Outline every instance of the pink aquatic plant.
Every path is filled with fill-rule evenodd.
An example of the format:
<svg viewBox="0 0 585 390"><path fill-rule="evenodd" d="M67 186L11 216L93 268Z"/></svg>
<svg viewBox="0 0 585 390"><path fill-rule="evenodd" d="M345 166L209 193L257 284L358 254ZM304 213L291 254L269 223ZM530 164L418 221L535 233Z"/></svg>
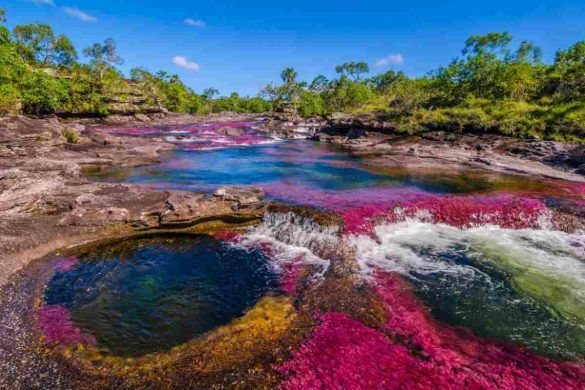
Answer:
<svg viewBox="0 0 585 390"><path fill-rule="evenodd" d="M385 389L559 389L582 389L585 385L585 365L581 363L558 363L510 345L484 340L464 330L442 324L432 319L426 309L414 296L408 284L397 275L379 274L375 288L386 307L388 319L383 329L374 330L342 313L329 313L316 315L320 322L309 339L293 355L291 360L274 368L286 377L280 387L286 389L329 388L358 389L370 388Z"/></svg>
<svg viewBox="0 0 585 390"><path fill-rule="evenodd" d="M95 129L101 132L123 136L148 137L165 137L166 141L174 143L184 150L210 150L234 146L246 146L259 144L273 141L272 137L257 133L254 129L256 122L217 122L215 123L173 126L148 127L140 128L121 128L117 127L109 128L107 127ZM241 129L242 133L236 132L230 135L224 128Z"/></svg>
<svg viewBox="0 0 585 390"><path fill-rule="evenodd" d="M45 338L48 343L57 343L63 345L80 344L95 345L96 341L94 337L83 333L72 321L68 309L59 305L44 305L36 311L36 322L38 327L42 332Z"/></svg>
<svg viewBox="0 0 585 390"><path fill-rule="evenodd" d="M354 207L341 212L345 225L346 233L369 233L374 225L380 221L393 222L403 221L408 218L413 218L427 222L436 223L442 223L457 227L466 228L490 224L512 229L531 228L540 228L544 220L549 220L550 211L542 201L534 199L524 199L508 194L501 194L493 196L476 196L472 197L452 196L440 196L425 194L403 199L386 204L372 204Z"/></svg>
<svg viewBox="0 0 585 390"><path fill-rule="evenodd" d="M415 350L439 368L440 374L449 379L450 387L493 388L515 389L520 388L585 388L585 364L556 362L512 345L485 340L474 335L469 331L442 324L432 318L426 309L416 298L409 284L398 275L378 274L376 286L378 294L385 304L388 315L386 330L391 338L406 343L411 350Z"/></svg>
<svg viewBox="0 0 585 390"><path fill-rule="evenodd" d="M302 265L298 262L292 262L290 263L286 263L282 266L282 270L279 283L280 288L285 292L289 294L293 294L296 292L298 283L300 278L302 269Z"/></svg>
<svg viewBox="0 0 585 390"><path fill-rule="evenodd" d="M63 273L68 272L74 268L79 262L79 258L72 256L60 259L55 266L55 271Z"/></svg>
<svg viewBox="0 0 585 390"><path fill-rule="evenodd" d="M288 183L274 183L261 186L266 194L272 197L299 204L308 205L338 212L343 211L356 206L362 206L370 204L390 204L398 201L404 199L427 193L413 188L400 188L393 186L354 189L350 190L325 190Z"/></svg>
<svg viewBox="0 0 585 390"><path fill-rule="evenodd" d="M430 363L411 355L406 346L391 343L389 339L382 333L372 329L342 313L328 313L317 316L320 323L314 331L311 337L298 351L294 352L291 360L275 368L286 377L281 384L282 389L382 389L431 388L448 384L444 377L439 376L436 368Z"/></svg>
<svg viewBox="0 0 585 390"><path fill-rule="evenodd" d="M241 234L231 231L218 231L213 234L213 237L219 240L233 242L238 242L240 237L241 237Z"/></svg>
<svg viewBox="0 0 585 390"><path fill-rule="evenodd" d="M492 195L460 196L444 196L427 193L420 190L391 187L380 187L341 191L321 190L280 183L262 186L266 193L272 197L331 210L340 213L344 221L346 234L365 233L371 232L373 226L383 221L390 222L402 221L407 218L414 218L430 222L447 224L458 227L471 227L492 224L507 228L538 228L551 212L543 202L537 199L519 197L509 193L500 193Z"/></svg>

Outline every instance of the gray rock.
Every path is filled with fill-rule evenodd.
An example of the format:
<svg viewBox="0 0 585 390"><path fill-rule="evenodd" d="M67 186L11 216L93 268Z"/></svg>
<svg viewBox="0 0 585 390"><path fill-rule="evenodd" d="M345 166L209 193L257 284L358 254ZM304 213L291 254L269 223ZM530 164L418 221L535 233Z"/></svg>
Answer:
<svg viewBox="0 0 585 390"><path fill-rule="evenodd" d="M255 187L246 187L228 186L224 186L219 188L215 191L214 196L223 200L237 202L239 206L247 206L254 205L258 204L262 202L264 197L264 193L261 188Z"/></svg>
<svg viewBox="0 0 585 390"><path fill-rule="evenodd" d="M23 173L20 169L16 168L8 168L10 169L0 170L0 180L9 179L15 179L22 176L24 174Z"/></svg>
<svg viewBox="0 0 585 390"><path fill-rule="evenodd" d="M134 117L137 121L144 122L149 122L151 120L147 115L140 113L138 113L134 115Z"/></svg>
<svg viewBox="0 0 585 390"><path fill-rule="evenodd" d="M229 127L230 126L225 126L218 129L218 133L221 135L228 136L241 136L245 134L245 130L237 128Z"/></svg>

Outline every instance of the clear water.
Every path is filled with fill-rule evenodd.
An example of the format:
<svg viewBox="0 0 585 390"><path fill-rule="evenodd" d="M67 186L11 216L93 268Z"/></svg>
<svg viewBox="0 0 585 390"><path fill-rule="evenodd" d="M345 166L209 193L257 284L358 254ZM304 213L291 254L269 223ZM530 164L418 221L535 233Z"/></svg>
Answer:
<svg viewBox="0 0 585 390"><path fill-rule="evenodd" d="M71 271L54 273L46 288L45 301L47 305L58 305L68 309L72 320L84 332L96 338L99 349L110 354L132 356L168 349L229 322L242 314L275 286L275 276L264 254L258 250L246 250L235 248L209 236L176 236L135 239L99 248L81 257L79 262Z"/></svg>
<svg viewBox="0 0 585 390"><path fill-rule="evenodd" d="M370 188L411 188L441 194L454 194L495 190L517 189L541 191L551 188L547 184L523 178L474 172L461 172L396 168L376 171L369 163L369 158L356 156L335 146L304 140L290 140L264 144L222 148L210 150L180 150L167 155L163 163L152 166L101 172L87 172L93 177L100 180L148 184L156 188L170 189L211 190L223 185L252 185L265 187L269 195L273 186L287 186L323 190L340 191Z"/></svg>

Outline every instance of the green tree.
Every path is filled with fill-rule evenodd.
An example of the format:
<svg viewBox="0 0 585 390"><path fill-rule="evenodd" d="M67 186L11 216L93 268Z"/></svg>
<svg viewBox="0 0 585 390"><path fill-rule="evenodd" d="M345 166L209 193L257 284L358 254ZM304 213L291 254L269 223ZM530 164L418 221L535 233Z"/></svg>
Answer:
<svg viewBox="0 0 585 390"><path fill-rule="evenodd" d="M478 35L473 35L466 40L465 47L462 52L466 55L486 56L492 58L496 57L500 53L505 50L512 40L511 35L507 32L500 33L498 32L492 32L482 36Z"/></svg>
<svg viewBox="0 0 585 390"><path fill-rule="evenodd" d="M335 71L341 75L345 75L349 77L354 81L360 80L362 74L369 73L370 70L368 64L364 62L348 62L350 63L345 63L341 65L336 66Z"/></svg>
<svg viewBox="0 0 585 390"><path fill-rule="evenodd" d="M301 91L302 91L306 84L301 82L297 82L298 73L294 69L289 67L281 72L281 78L284 84L270 92L275 95L277 100L284 102L292 103L295 108L299 99Z"/></svg>
<svg viewBox="0 0 585 390"><path fill-rule="evenodd" d="M54 113L67 98L67 89L59 79L51 76L42 71L37 71L31 73L26 77L21 86L22 92L22 102L24 112L29 114L40 115L50 114Z"/></svg>
<svg viewBox="0 0 585 390"><path fill-rule="evenodd" d="M313 92L318 93L320 94L325 92L328 87L329 83L329 81L326 76L322 75L317 75L313 80L309 86L309 90Z"/></svg>
<svg viewBox="0 0 585 390"><path fill-rule="evenodd" d="M541 49L529 42L523 41L513 57L508 59L505 69L506 79L506 88L508 97L513 100L522 101L530 97L534 96L538 89L541 82L541 77L543 68L541 61L542 53Z"/></svg>
<svg viewBox="0 0 585 390"><path fill-rule="evenodd" d="M64 35L55 36L53 30L49 25L37 23L15 26L13 33L17 48L24 60L32 64L36 63L45 66L67 67L72 65L78 58L77 52L70 40Z"/></svg>
<svg viewBox="0 0 585 390"><path fill-rule="evenodd" d="M296 82L296 77L297 79L298 74L293 68L289 67L288 67L281 72L281 77L282 81L286 84L292 84Z"/></svg>
<svg viewBox="0 0 585 390"><path fill-rule="evenodd" d="M325 103L323 99L320 94L310 91L305 90L301 92L298 107L298 111L300 116L306 118L324 115L326 112L325 107Z"/></svg>
<svg viewBox="0 0 585 390"><path fill-rule="evenodd" d="M11 40L10 33L5 27L0 25L0 112L10 112L15 110L20 97L20 84L23 78L27 74L27 69L24 62L16 50Z"/></svg>
<svg viewBox="0 0 585 390"><path fill-rule="evenodd" d="M99 81L103 80L106 71L116 65L120 65L124 63L124 60L117 54L115 41L111 38L107 38L103 44L97 43L83 50L84 55L90 59L90 63L95 72L99 75Z"/></svg>
<svg viewBox="0 0 585 390"><path fill-rule="evenodd" d="M13 33L18 49L24 60L30 63L40 63L49 66L55 38L52 28L48 24L34 23L30 24L17 26L13 29Z"/></svg>
<svg viewBox="0 0 585 390"><path fill-rule="evenodd" d="M556 94L560 99L566 100L582 98L585 96L585 41L579 41L566 50L559 50L556 54L554 63L548 71L548 90L552 93Z"/></svg>
<svg viewBox="0 0 585 390"><path fill-rule="evenodd" d="M65 35L59 35L55 40L53 44L53 49L51 55L51 59L53 64L59 67L71 67L78 59L78 55L77 51L71 41Z"/></svg>
<svg viewBox="0 0 585 390"><path fill-rule="evenodd" d="M254 98L247 99L246 102L246 112L259 113L267 112L272 110L272 108L270 104L260 97L252 97Z"/></svg>
<svg viewBox="0 0 585 390"><path fill-rule="evenodd" d="M373 93L371 89L367 84L350 80L347 76L343 75L339 79L333 82L330 89L327 91L324 98L329 111L341 111L358 107L366 102L373 97Z"/></svg>
<svg viewBox="0 0 585 390"><path fill-rule="evenodd" d="M9 31L4 26L0 26L0 84L18 84L27 71L25 64L21 57L19 55L11 39Z"/></svg>
<svg viewBox="0 0 585 390"><path fill-rule="evenodd" d="M5 23L7 22L6 13L5 9L1 8L0 9L0 23Z"/></svg>
<svg viewBox="0 0 585 390"><path fill-rule="evenodd" d="M219 90L215 88L211 87L203 90L202 95L202 97L206 100L210 100L214 98L215 96L219 95Z"/></svg>
<svg viewBox="0 0 585 390"><path fill-rule="evenodd" d="M382 74L377 75L369 79L368 83L372 85L375 90L380 93L385 94L389 93L393 85L402 81L407 78L403 72L397 72L390 70Z"/></svg>
<svg viewBox="0 0 585 390"><path fill-rule="evenodd" d="M481 36L475 35L468 38L463 51L464 58L452 61L449 66L440 68L432 75L435 80L435 88L439 95L443 96L443 102L458 103L469 96L493 100L508 98L511 94L510 89L508 67L513 58L508 47L512 39L508 32L498 33L494 32ZM523 50L529 51L530 47L526 46Z"/></svg>
<svg viewBox="0 0 585 390"><path fill-rule="evenodd" d="M13 46L11 39L10 33L6 27L2 26L0 26L0 45L8 45Z"/></svg>

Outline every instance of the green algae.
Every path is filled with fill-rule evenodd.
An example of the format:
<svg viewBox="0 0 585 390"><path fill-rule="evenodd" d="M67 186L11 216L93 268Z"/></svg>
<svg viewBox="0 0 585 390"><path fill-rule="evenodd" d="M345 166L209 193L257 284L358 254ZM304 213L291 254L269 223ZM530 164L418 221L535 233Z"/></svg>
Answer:
<svg viewBox="0 0 585 390"><path fill-rule="evenodd" d="M482 238L473 241L471 250L477 253L476 258L482 261L487 261L504 270L508 274L511 286L517 291L531 296L549 310L553 316L559 316L580 326L585 326L585 281L582 274L585 263L569 252L556 253L553 260L547 252L535 247L517 247L506 245L506 241L498 241L498 237L493 237L489 239Z"/></svg>

